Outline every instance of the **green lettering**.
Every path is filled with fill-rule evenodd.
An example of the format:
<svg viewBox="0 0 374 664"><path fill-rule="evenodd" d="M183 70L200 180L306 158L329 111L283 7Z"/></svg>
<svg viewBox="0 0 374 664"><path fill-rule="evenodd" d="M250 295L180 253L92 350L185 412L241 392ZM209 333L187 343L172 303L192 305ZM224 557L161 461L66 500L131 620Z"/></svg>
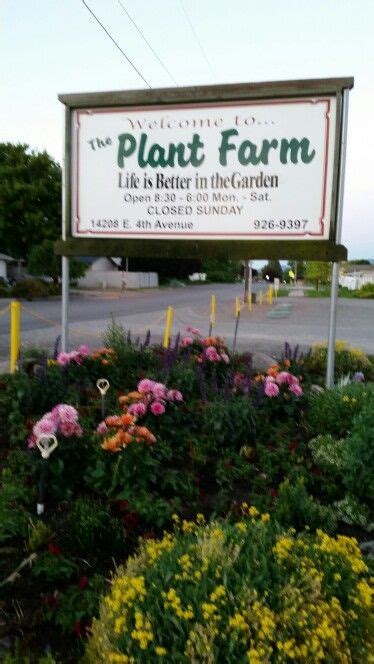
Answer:
<svg viewBox="0 0 374 664"><path fill-rule="evenodd" d="M129 157L135 151L136 145L136 139L130 134L126 133L118 136L119 143L118 148L117 162L119 167L123 169L125 161L124 163L125 158Z"/></svg>
<svg viewBox="0 0 374 664"><path fill-rule="evenodd" d="M296 164L298 161L299 151L301 154L301 161L306 164L310 163L313 159L316 153L314 149L309 153L310 141L305 137L299 141L295 138L289 139L291 140L283 139L281 140L280 153L280 160L282 164L287 164L288 152L290 153L290 159L292 163Z"/></svg>
<svg viewBox="0 0 374 664"><path fill-rule="evenodd" d="M229 143L229 138L232 136L236 136L240 133L235 129L230 129L221 132L221 144L219 148L219 161L222 166L227 166L227 152L230 150L235 150L236 146L232 143Z"/></svg>

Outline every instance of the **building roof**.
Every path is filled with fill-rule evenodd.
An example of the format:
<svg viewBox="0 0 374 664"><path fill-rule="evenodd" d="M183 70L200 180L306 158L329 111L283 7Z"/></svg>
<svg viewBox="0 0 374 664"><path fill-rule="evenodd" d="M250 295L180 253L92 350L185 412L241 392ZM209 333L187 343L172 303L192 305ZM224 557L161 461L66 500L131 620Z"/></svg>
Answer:
<svg viewBox="0 0 374 664"><path fill-rule="evenodd" d="M8 262L15 262L17 261L13 258L7 255L0 253L0 260L2 260Z"/></svg>

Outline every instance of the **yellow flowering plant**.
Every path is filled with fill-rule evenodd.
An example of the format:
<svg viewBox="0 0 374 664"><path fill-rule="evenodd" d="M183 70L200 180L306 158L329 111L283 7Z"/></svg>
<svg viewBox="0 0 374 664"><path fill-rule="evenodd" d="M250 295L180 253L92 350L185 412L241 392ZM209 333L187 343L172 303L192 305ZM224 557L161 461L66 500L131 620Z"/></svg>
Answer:
<svg viewBox="0 0 374 664"><path fill-rule="evenodd" d="M110 593L102 599L99 618L94 621L84 660L87 664L135 662L139 664L161 660L174 664L194 663L271 664L330 662L334 664L368 664L374 645L373 633L372 590L366 565L356 541L352 538L341 536L334 538L321 531L297 536L294 530L285 531L266 514L262 514L252 506L243 504L241 519L235 523L221 522L206 523L200 514L194 522L181 521L175 516L175 534L165 533L162 539L142 541L137 556L130 559L114 578Z"/></svg>

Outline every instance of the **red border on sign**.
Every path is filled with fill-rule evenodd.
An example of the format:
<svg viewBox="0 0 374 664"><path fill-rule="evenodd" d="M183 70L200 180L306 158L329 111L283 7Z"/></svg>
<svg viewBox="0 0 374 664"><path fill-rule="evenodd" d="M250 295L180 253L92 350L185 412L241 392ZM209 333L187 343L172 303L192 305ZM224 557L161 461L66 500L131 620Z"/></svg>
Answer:
<svg viewBox="0 0 374 664"><path fill-rule="evenodd" d="M75 133L76 155L76 164L75 183L76 187L75 198L75 209L76 213L74 220L76 237L95 234L95 240L109 236L120 236L124 239L130 237L145 239L150 236L155 236L161 239L170 236L181 239L208 238L225 239L229 237L247 238L256 237L270 238L291 237L323 237L325 222L328 162L329 154L330 122L330 98L276 100L236 101L213 103L207 103L154 105L107 108L85 109L76 110L77 120ZM80 218L79 213L79 170L80 166L79 143L80 115L92 115L106 113L118 113L126 111L128 113L142 111L144 112L163 109L204 108L235 106L245 106L291 104L322 104L326 104L325 121L324 159L323 167L321 208L319 222L320 232L286 233L265 233L261 232L239 233L204 233L156 232L142 233L138 231L112 231L106 230L104 234L98 236L96 231L79 229Z"/></svg>

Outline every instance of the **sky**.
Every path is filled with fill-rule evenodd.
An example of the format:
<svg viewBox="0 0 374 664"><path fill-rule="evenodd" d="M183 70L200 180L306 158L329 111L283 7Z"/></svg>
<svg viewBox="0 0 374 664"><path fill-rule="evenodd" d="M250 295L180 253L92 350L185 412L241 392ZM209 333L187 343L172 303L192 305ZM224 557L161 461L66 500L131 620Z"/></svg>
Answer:
<svg viewBox="0 0 374 664"><path fill-rule="evenodd" d="M88 4L135 65L151 87L173 86L174 82L141 38L120 4L125 7L179 86L349 76L355 76L355 86L350 95L347 158L342 241L348 248L350 258L374 258L374 141L373 137L374 79L374 3L370 0L255 0L100 0L86 0ZM63 155L63 107L56 98L59 93L145 88L146 84L120 53L80 0L0 0L0 141L28 143L35 150L46 150L61 163Z"/></svg>

